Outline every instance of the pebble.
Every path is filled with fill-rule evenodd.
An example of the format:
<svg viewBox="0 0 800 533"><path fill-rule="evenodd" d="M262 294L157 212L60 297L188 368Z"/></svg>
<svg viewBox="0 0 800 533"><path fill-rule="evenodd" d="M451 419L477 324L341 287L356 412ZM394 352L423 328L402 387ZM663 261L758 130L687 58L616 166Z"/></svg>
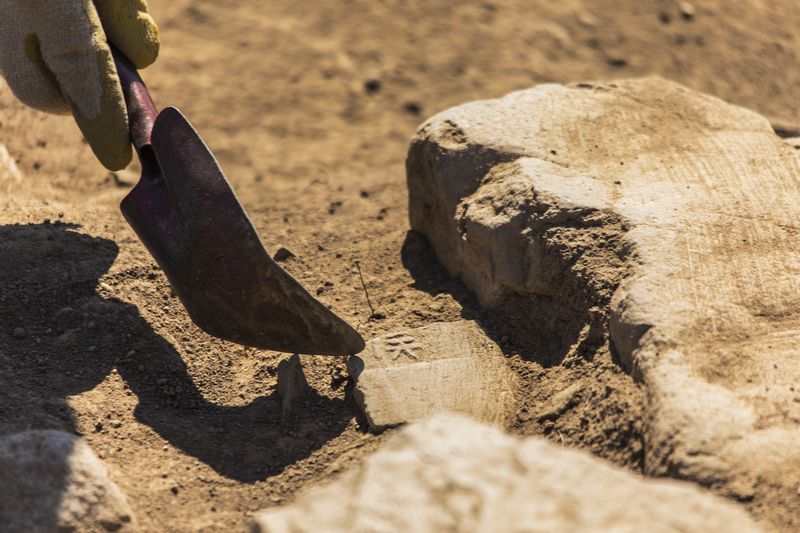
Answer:
<svg viewBox="0 0 800 533"><path fill-rule="evenodd" d="M583 26L589 28L593 28L597 26L597 21L594 16L593 16L588 12L584 11L579 13L577 17L577 21Z"/></svg>
<svg viewBox="0 0 800 533"><path fill-rule="evenodd" d="M16 327L13 331L13 336L16 338L22 338L26 337L27 334L24 328L20 327Z"/></svg>
<svg viewBox="0 0 800 533"><path fill-rule="evenodd" d="M422 112L422 109L421 105L415 102L406 102L403 107L404 111L409 114L415 116L420 116Z"/></svg>
<svg viewBox="0 0 800 533"><path fill-rule="evenodd" d="M679 5L682 17L687 20L693 19L696 13L696 10L692 3L686 1L682 1Z"/></svg>
<svg viewBox="0 0 800 533"><path fill-rule="evenodd" d="M284 261L288 259L296 257L296 256L292 251L287 248L283 246L279 246L275 253L274 252L273 259L276 261Z"/></svg>
<svg viewBox="0 0 800 533"><path fill-rule="evenodd" d="M564 413L580 401L580 396L583 390L583 385L580 383L576 383L569 386L563 390L551 396L540 409L537 414L537 418L540 422L544 421L557 419Z"/></svg>
<svg viewBox="0 0 800 533"><path fill-rule="evenodd" d="M364 84L364 90L369 94L374 94L379 92L381 88L381 81L377 79L369 79Z"/></svg>

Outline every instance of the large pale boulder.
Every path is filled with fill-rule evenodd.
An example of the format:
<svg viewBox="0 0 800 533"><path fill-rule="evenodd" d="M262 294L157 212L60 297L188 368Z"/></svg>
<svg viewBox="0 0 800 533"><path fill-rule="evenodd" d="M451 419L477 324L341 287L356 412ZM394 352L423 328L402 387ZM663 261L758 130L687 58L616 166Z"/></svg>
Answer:
<svg viewBox="0 0 800 533"><path fill-rule="evenodd" d="M136 530L131 510L122 492L109 478L105 467L84 440L72 434L51 430L17 433L0 439L0 531L11 533L64 532L131 532Z"/></svg>
<svg viewBox="0 0 800 533"><path fill-rule="evenodd" d="M789 524L800 518L800 160L799 152L776 136L765 117L658 78L601 84L543 85L495 100L471 103L445 111L424 123L411 146L407 162L411 227L427 235L442 263L475 292L485 306L498 306L512 294L535 295L590 321L599 314L610 323L611 342L621 362L642 380L648 394L645 464L647 474L691 479L741 500L752 500L756 512L775 501ZM777 514L763 511L767 521Z"/></svg>
<svg viewBox="0 0 800 533"><path fill-rule="evenodd" d="M366 461L329 485L309 491L289 507L264 511L255 517L255 530L262 533L343 532L353 533L366 532L551 532L726 531L751 532L759 530L743 510L684 482L647 480L627 471L609 465L585 453L569 450L539 439L517 440L496 429L459 416L441 415L406 427Z"/></svg>
<svg viewBox="0 0 800 533"><path fill-rule="evenodd" d="M371 429L378 430L403 423L424 419L441 412L455 412L468 415L478 420L503 426L508 416L513 413L517 388L517 375L507 366L505 358L497 345L487 337L475 322L463 320L457 322L437 323L407 331L395 332L370 340L364 351L348 360L348 371L354 382L354 398L363 411Z"/></svg>

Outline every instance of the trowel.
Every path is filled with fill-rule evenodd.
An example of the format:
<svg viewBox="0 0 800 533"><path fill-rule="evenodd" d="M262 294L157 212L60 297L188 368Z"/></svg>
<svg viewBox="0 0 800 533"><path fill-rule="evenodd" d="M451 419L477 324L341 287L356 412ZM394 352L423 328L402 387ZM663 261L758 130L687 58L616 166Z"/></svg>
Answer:
<svg viewBox="0 0 800 533"><path fill-rule="evenodd" d="M278 351L304 354L337 355L356 354L364 349L364 340L351 326L316 299L268 255L252 223L210 150L186 118L174 106L157 111L144 83L131 63L117 50L112 49L128 109L130 137L141 163L142 172L139 182L121 202L121 212L161 268L193 321L208 334L239 344Z"/></svg>

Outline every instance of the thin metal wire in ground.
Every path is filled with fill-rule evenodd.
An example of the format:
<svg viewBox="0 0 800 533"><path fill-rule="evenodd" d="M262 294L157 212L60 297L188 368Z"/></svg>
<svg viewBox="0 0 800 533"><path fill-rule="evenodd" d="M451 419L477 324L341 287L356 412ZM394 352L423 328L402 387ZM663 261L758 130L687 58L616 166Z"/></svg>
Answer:
<svg viewBox="0 0 800 533"><path fill-rule="evenodd" d="M375 311L371 302L362 272L359 261L354 261L357 268L361 282L369 308L371 313L370 318L377 318L378 314Z"/></svg>

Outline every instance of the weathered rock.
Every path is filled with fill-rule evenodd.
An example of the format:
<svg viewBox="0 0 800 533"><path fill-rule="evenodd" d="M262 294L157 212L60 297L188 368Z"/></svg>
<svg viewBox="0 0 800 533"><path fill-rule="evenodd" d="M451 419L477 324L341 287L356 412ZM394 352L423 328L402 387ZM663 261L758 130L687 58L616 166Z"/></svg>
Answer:
<svg viewBox="0 0 800 533"><path fill-rule="evenodd" d="M0 529L5 532L38 532L61 531L94 533L105 531L128 532L137 530L131 510L122 492L109 478L105 467L82 438L64 432L46 430L18 433L0 439Z"/></svg>
<svg viewBox="0 0 800 533"><path fill-rule="evenodd" d="M309 491L288 508L264 511L255 516L255 531L263 533L411 531L420 533L447 531L470 532L542 532L727 531L750 532L759 530L743 510L684 482L647 480L578 451L571 451L539 439L517 440L497 430L459 416L440 415L430 420L408 426L360 465L329 485Z"/></svg>
<svg viewBox="0 0 800 533"><path fill-rule="evenodd" d="M609 314L611 339L622 362L644 382L648 396L645 465L648 474L692 479L737 498L796 503L800 477L800 329L800 155L776 135L765 117L661 79L647 79L604 84L544 85L499 99L462 105L427 120L412 143L407 163L411 225L429 237L442 263L469 286L487 306L496 306L511 294L546 295L559 305L580 312L595 304ZM800 513L800 505L791 504L787 512Z"/></svg>
<svg viewBox="0 0 800 533"><path fill-rule="evenodd" d="M278 393L281 403L283 416L288 416L292 413L297 402L306 392L308 388L308 383L303 370L300 358L297 354L293 354L292 356L279 362L277 369L277 377Z"/></svg>
<svg viewBox="0 0 800 533"><path fill-rule="evenodd" d="M513 409L515 392L517 387L516 376L507 366L504 357L497 346L488 338L474 322L461 321L449 323L438 323L421 328L384 335L370 341L363 352L348 360L348 371L355 382L354 397L364 412L371 430L375 430L429 417L433 414L447 411L466 414L485 422L501 424Z"/></svg>

